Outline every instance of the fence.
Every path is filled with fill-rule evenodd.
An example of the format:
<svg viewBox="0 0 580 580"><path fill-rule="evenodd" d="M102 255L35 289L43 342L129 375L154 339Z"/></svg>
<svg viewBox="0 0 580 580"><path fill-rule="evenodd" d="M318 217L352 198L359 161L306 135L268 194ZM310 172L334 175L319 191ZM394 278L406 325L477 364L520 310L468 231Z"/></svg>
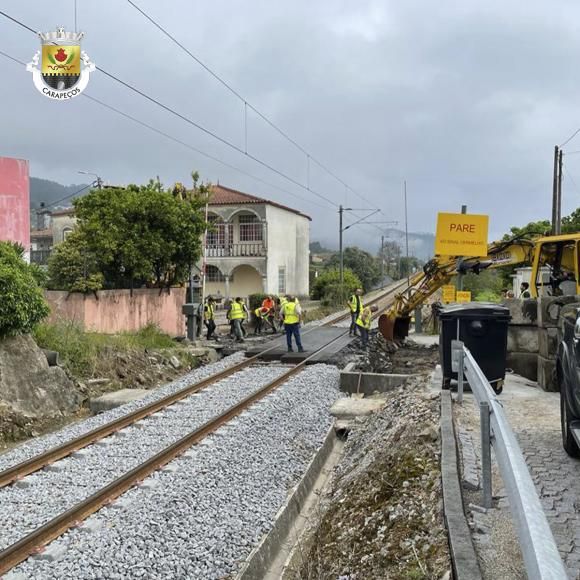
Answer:
<svg viewBox="0 0 580 580"><path fill-rule="evenodd" d="M206 252L206 256L211 258L218 257L261 257L266 256L266 245L262 242L255 242L251 243L244 243L226 244L208 245Z"/></svg>
<svg viewBox="0 0 580 580"><path fill-rule="evenodd" d="M453 371L458 373L458 392L457 401L461 404L463 400L463 384L466 377L480 411L483 503L486 508L492 507L492 495L491 446L493 446L497 463L504 483L518 536L528 577L535 580L544 580L567 579L567 574L555 541L538 497L523 455L501 405L487 379L470 352L461 341L453 340L452 345L452 363Z"/></svg>

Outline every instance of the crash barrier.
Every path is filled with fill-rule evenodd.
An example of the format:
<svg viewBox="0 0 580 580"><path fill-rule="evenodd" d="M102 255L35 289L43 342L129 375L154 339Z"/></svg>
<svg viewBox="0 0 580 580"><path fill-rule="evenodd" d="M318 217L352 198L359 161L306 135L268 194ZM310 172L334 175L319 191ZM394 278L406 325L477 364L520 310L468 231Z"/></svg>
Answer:
<svg viewBox="0 0 580 580"><path fill-rule="evenodd" d="M502 406L480 367L462 341L454 340L452 344L452 370L458 373L457 403L462 404L464 380L468 382L480 412L483 507L492 508L492 491L491 446L493 445L496 459L507 494L514 524L518 537L528 578L545 580L550 579L564 579L568 577L565 568L519 445L506 417Z"/></svg>

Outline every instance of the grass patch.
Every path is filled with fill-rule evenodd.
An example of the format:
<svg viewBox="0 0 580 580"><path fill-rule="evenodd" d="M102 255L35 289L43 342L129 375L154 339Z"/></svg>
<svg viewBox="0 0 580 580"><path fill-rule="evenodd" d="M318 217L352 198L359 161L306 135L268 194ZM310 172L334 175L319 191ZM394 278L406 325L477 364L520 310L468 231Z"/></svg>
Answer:
<svg viewBox="0 0 580 580"><path fill-rule="evenodd" d="M99 362L99 357L112 350L119 352L133 350L160 350L173 348L177 345L169 336L165 334L154 324L150 324L134 333L126 332L116 335L110 335L87 332L78 323L63 320L56 323L45 323L38 326L34 333L34 337L38 345L42 348L59 352L62 364L74 375L78 377L93 377Z"/></svg>

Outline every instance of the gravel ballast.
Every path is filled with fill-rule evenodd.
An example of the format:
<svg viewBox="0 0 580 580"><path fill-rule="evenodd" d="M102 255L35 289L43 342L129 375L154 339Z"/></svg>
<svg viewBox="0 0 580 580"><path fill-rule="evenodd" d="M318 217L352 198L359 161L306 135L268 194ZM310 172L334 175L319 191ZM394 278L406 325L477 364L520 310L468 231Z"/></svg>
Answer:
<svg viewBox="0 0 580 580"><path fill-rule="evenodd" d="M15 485L7 486L0 490L0 520L3 524L0 530L0 549L4 548L89 496L211 419L220 414L286 371L287 367L272 366L247 368L218 382L172 406L105 439L53 464L45 469L26 477Z"/></svg>
<svg viewBox="0 0 580 580"><path fill-rule="evenodd" d="M297 482L323 441L331 422L329 407L338 395L339 371L331 366L313 364L171 464L170 469L157 472L145 481L146 485L129 490L118 502L94 515L80 528L71 530L53 544L65 548L64 554L56 561L29 559L15 569L14 577L46 579L53 578L221 578L236 571L258 541L271 528L275 515L283 504L291 487Z"/></svg>
<svg viewBox="0 0 580 580"><path fill-rule="evenodd" d="M242 352L237 352L215 363L209 364L194 370L180 378L152 391L150 395L136 401L79 422L52 433L27 441L12 449L0 455L0 471L7 469L36 455L69 441L146 405L185 388L192 384L233 366L246 358Z"/></svg>

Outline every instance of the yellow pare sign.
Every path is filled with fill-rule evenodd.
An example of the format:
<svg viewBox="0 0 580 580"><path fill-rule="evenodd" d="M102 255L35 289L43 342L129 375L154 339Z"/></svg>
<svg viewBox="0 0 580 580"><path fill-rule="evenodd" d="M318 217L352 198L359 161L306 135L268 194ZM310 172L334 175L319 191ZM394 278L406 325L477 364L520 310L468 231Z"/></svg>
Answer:
<svg viewBox="0 0 580 580"><path fill-rule="evenodd" d="M442 301L445 303L450 303L455 301L456 294L456 290L455 286L451 285L446 285L442 286Z"/></svg>
<svg viewBox="0 0 580 580"><path fill-rule="evenodd" d="M436 255L453 256L487 256L489 216L485 215L446 213L438 213L435 247Z"/></svg>
<svg viewBox="0 0 580 580"><path fill-rule="evenodd" d="M459 303L467 303L471 302L471 291L457 291L456 294L456 302Z"/></svg>

